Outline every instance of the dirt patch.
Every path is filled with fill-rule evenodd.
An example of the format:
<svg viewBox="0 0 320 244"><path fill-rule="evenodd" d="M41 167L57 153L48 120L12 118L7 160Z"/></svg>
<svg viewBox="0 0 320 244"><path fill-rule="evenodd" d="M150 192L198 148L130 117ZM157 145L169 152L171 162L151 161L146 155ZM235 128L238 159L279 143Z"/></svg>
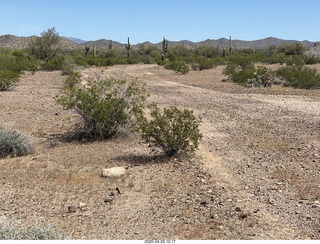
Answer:
<svg viewBox="0 0 320 244"><path fill-rule="evenodd" d="M59 93L64 78L57 72L38 72L34 75L27 73L23 75L18 87L11 91L0 93L0 119L3 126L19 130L32 137L37 149L34 155L18 158L1 159L0 196L0 215L24 223L39 219L57 225L66 233L77 239L320 239L319 211L320 191L320 105L320 90L310 91L279 87L265 88L246 88L227 82L221 82L224 78L222 65L207 71L193 71L186 75L180 75L156 65L124 65L105 68L91 68L82 71L84 80L93 76L137 79L145 84L151 95L150 100L164 106L175 106L193 109L202 119L201 131L204 137L200 148L193 157L169 158L153 152L132 133L124 132L112 140L87 144L61 142L58 135L70 130L78 118L72 111L65 111L55 103L55 98ZM118 178L104 178L100 176L102 168L121 167L127 168L125 175Z"/></svg>

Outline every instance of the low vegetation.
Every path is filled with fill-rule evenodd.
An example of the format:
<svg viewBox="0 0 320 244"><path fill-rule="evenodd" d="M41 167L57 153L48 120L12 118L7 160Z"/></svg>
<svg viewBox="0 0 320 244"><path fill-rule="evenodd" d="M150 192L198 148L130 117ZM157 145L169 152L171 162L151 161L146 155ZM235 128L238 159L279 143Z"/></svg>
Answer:
<svg viewBox="0 0 320 244"><path fill-rule="evenodd" d="M155 104L151 108L151 121L144 118L140 119L138 125L138 129L141 133L143 138L146 142L162 149L166 155L171 156L175 155L181 152L191 153L198 149L199 143L202 137L199 127L201 122L201 120L194 115L192 110L185 109L181 110L176 107L164 108L162 112Z"/></svg>
<svg viewBox="0 0 320 244"><path fill-rule="evenodd" d="M22 134L16 131L10 130L0 127L0 158L3 158L9 156L15 157L16 156L24 156L30 154L34 152L34 148L31 143L29 138Z"/></svg>
<svg viewBox="0 0 320 244"><path fill-rule="evenodd" d="M95 140L111 138L118 132L119 127L130 126L133 122L135 115L141 113L146 97L146 93L144 87L139 84L135 81L131 81L112 79L90 79L85 85L79 84L79 78L76 74L72 74L67 80L64 90L58 99L58 103L66 109L74 109L81 118L81 122L77 127L71 138L83 140Z"/></svg>
<svg viewBox="0 0 320 244"><path fill-rule="evenodd" d="M286 86L290 86L296 88L309 89L313 89L320 88L320 76L315 69L310 68L302 65L293 65L291 66L285 66L278 69L276 73L278 77L285 81L284 85Z"/></svg>
<svg viewBox="0 0 320 244"><path fill-rule="evenodd" d="M7 70L0 70L0 91L8 90L9 89L16 85L19 81L19 73L13 71Z"/></svg>
<svg viewBox="0 0 320 244"><path fill-rule="evenodd" d="M173 61L169 62L169 63L165 65L165 68L172 70L173 70L178 73L185 74L187 74L190 70L188 65L183 61Z"/></svg>
<svg viewBox="0 0 320 244"><path fill-rule="evenodd" d="M0 240L59 240L68 239L68 237L63 234L55 225L46 225L48 226L40 225L31 225L19 226L15 223L13 221L7 220L4 223L0 224Z"/></svg>
<svg viewBox="0 0 320 244"><path fill-rule="evenodd" d="M147 94L144 87L135 81L131 81L112 79L91 79L85 84L80 84L80 77L76 72L68 76L63 90L57 102L66 109L74 109L82 120L71 134L71 139L84 140L101 140L113 137L118 131L120 127L134 128L142 134L142 138L147 142L161 148L168 156L172 156L180 152L193 152L198 148L199 142L202 136L199 129L200 120L194 116L192 111L185 109L180 111L177 107L164 108L163 112L155 105L151 106L151 116L152 120L148 121L144 114L144 110L146 102Z"/></svg>

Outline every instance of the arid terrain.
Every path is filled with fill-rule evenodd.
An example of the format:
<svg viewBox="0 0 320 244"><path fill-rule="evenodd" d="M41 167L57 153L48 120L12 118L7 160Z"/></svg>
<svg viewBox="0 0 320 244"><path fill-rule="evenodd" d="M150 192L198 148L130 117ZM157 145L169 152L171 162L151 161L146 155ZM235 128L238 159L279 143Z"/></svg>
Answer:
<svg viewBox="0 0 320 244"><path fill-rule="evenodd" d="M89 68L81 71L83 79L95 75L124 79L133 78L145 83L150 96L148 102L155 102L161 106L174 106L191 109L202 118L201 130L203 137L200 147L194 156L188 157L167 158L141 141L138 135L125 130L112 140L91 143L65 142L59 139L61 135L71 130L78 119L77 114L62 109L55 101L65 78L58 72L38 72L33 75L27 72L22 75L20 83L12 90L0 93L0 120L2 126L18 130L31 137L37 151L31 156L0 159L0 219L11 219L21 224L36 223L54 224L73 239L320 239L320 90L301 90L276 86L269 88L247 88L228 82L220 82L226 78L222 73L224 66L204 71L192 71L186 75L180 75L156 65L124 65L105 68ZM101 178L101 169L120 166L127 168L125 175L119 178Z"/></svg>

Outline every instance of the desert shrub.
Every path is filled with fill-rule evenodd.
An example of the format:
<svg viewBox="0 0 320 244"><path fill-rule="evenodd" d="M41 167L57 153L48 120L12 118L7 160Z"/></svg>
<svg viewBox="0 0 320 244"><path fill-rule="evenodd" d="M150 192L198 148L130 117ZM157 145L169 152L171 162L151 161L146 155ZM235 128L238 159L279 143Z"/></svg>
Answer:
<svg viewBox="0 0 320 244"><path fill-rule="evenodd" d="M176 71L174 72L185 74L189 72L190 70L188 65L183 61L173 61L169 62L169 63L165 65L165 68L172 70Z"/></svg>
<svg viewBox="0 0 320 244"><path fill-rule="evenodd" d="M212 69L214 66L213 60L205 57L200 56L196 58L195 58L193 62L192 67L195 70L199 70Z"/></svg>
<svg viewBox="0 0 320 244"><path fill-rule="evenodd" d="M8 90L9 89L15 85L19 82L19 77L20 77L19 73L15 72L16 71L4 70L0 70L0 91Z"/></svg>
<svg viewBox="0 0 320 244"><path fill-rule="evenodd" d="M64 88L67 89L68 89L75 86L76 85L80 83L81 79L80 80L81 76L79 72L72 71L74 72L71 72L65 80L64 83Z"/></svg>
<svg viewBox="0 0 320 244"><path fill-rule="evenodd" d="M187 109L181 110L175 107L165 108L162 112L157 106L153 105L151 108L151 120L149 121L144 117L139 119L138 128L142 135L142 138L147 142L161 148L167 156L172 156L180 152L193 152L197 149L202 136L199 129L201 120L195 116L192 111Z"/></svg>
<svg viewBox="0 0 320 244"><path fill-rule="evenodd" d="M302 55L305 51L306 50L304 46L300 43L285 43L278 47L278 52L280 53L284 53L286 55Z"/></svg>
<svg viewBox="0 0 320 244"><path fill-rule="evenodd" d="M236 83L241 84L247 84L248 80L255 78L255 74L256 70L253 64L249 65L246 65L243 67L242 68L234 64L230 64L228 65L227 65L224 71L224 74L228 75L231 80Z"/></svg>
<svg viewBox="0 0 320 244"><path fill-rule="evenodd" d="M6 157L9 156L24 156L33 153L34 149L34 148L31 144L29 138L15 131L6 129L0 127L0 158Z"/></svg>
<svg viewBox="0 0 320 244"><path fill-rule="evenodd" d="M247 54L243 53L237 53L233 55L227 58L229 58L229 65L233 65L242 69L251 68L253 67L254 59L253 61L252 55Z"/></svg>
<svg viewBox="0 0 320 244"><path fill-rule="evenodd" d="M260 66L256 68L253 64L251 65L247 65L243 68L240 67L235 65L229 64L224 71L224 74L228 75L231 80L236 83L243 85L251 85L255 87L259 87L263 86L264 87L271 86L271 83L273 79L273 74L270 70L265 67Z"/></svg>
<svg viewBox="0 0 320 244"><path fill-rule="evenodd" d="M81 124L77 126L71 138L71 139L88 140L94 140L111 138L113 136L117 133L120 126L126 126L133 122L136 114L141 113L146 96L147 96L144 87L135 81L131 81L111 79L105 80L95 79L90 79L84 88L81 84L70 86L65 86L63 91L57 101L60 104L66 109L73 109L81 116Z"/></svg>
<svg viewBox="0 0 320 244"><path fill-rule="evenodd" d="M320 57L313 54L305 54L304 56L303 54L303 59L305 64L309 65L313 64L320 63Z"/></svg>
<svg viewBox="0 0 320 244"><path fill-rule="evenodd" d="M17 65L15 59L15 57L9 54L3 53L1 53L0 56L0 70L4 70L17 71Z"/></svg>
<svg viewBox="0 0 320 244"><path fill-rule="evenodd" d="M73 60L70 56L66 56L63 61L61 68L61 74L64 75L69 75L73 73L74 73L75 65L74 61Z"/></svg>
<svg viewBox="0 0 320 244"><path fill-rule="evenodd" d="M254 78L248 80L247 84L251 85L254 87L269 87L273 84L271 83L273 80L273 74L270 70L265 67L259 66L261 67L256 68L254 74Z"/></svg>
<svg viewBox="0 0 320 244"><path fill-rule="evenodd" d="M70 238L68 237L61 232L56 226L51 224L51 225L46 226L40 225L19 226L12 222L14 221L6 220L4 223L0 224L0 240L59 240L66 239Z"/></svg>
<svg viewBox="0 0 320 244"><path fill-rule="evenodd" d="M285 81L284 85L286 86L290 86L295 88L310 89L320 88L320 75L318 74L317 74L316 70L305 66L291 65L293 66L286 66L279 68L276 72L277 76Z"/></svg>
<svg viewBox="0 0 320 244"><path fill-rule="evenodd" d="M42 64L41 67L42 69L48 71L61 70L64 64L64 62L65 58L62 56L58 57L57 57L53 59Z"/></svg>

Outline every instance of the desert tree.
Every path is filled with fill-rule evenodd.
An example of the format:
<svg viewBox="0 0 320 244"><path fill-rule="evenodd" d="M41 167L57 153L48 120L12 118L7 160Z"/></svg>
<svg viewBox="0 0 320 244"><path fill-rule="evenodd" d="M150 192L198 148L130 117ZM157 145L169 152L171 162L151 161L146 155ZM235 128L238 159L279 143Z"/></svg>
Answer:
<svg viewBox="0 0 320 244"><path fill-rule="evenodd" d="M31 42L29 47L33 56L35 56L35 58L40 59L47 62L55 58L58 52L60 39L59 34L54 27L48 29L40 34L40 37L38 37L33 41Z"/></svg>

